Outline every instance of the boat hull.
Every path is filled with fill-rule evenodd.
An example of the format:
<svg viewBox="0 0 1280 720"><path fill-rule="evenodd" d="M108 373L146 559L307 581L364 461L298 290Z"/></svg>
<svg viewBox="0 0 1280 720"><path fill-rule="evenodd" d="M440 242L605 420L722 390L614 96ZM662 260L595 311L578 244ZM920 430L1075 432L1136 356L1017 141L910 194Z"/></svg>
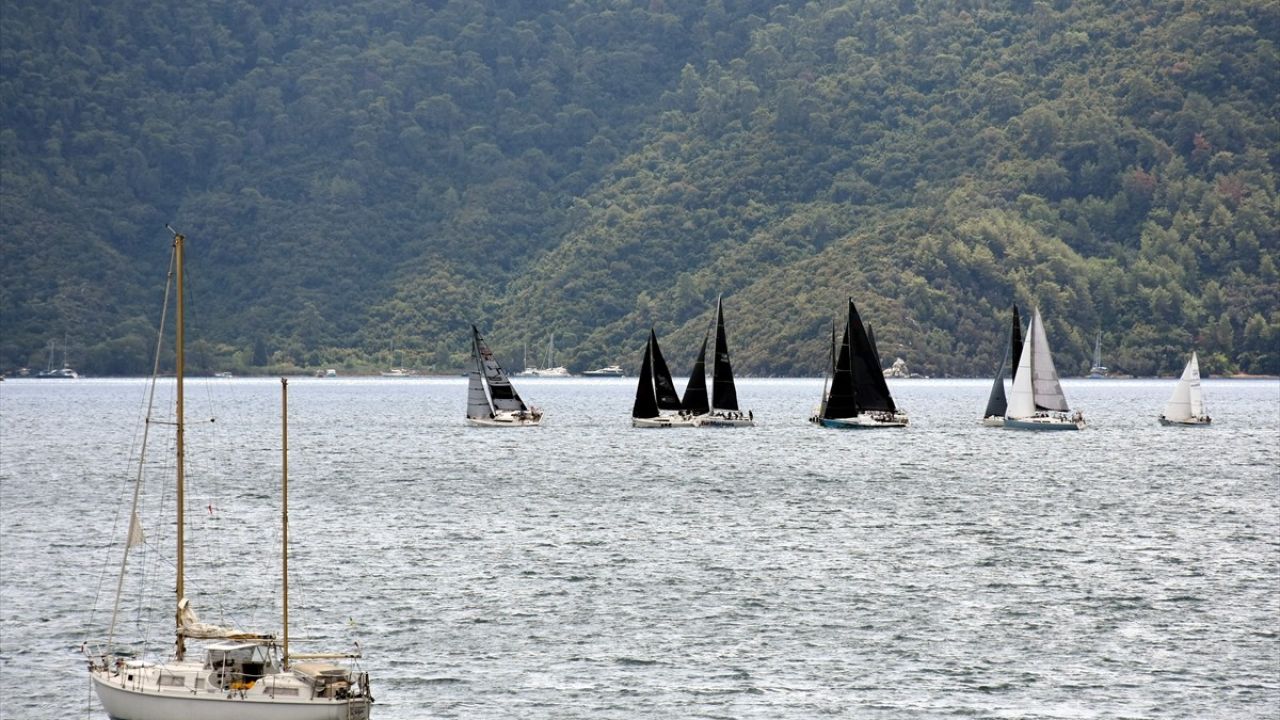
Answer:
<svg viewBox="0 0 1280 720"><path fill-rule="evenodd" d="M1078 415L1070 417L1059 415L1037 415L1032 417L1022 418L1004 417L1003 428L1012 429L1038 431L1072 431L1085 429L1086 425L1082 417Z"/></svg>
<svg viewBox="0 0 1280 720"><path fill-rule="evenodd" d="M1202 427L1211 425L1211 419L1207 416L1193 417L1180 420L1171 419L1161 415L1158 419L1162 426L1185 427Z"/></svg>
<svg viewBox="0 0 1280 720"><path fill-rule="evenodd" d="M650 418L632 418L632 424L633 428L678 428L695 427L695 419L686 417L674 416L667 416L666 415Z"/></svg>
<svg viewBox="0 0 1280 720"><path fill-rule="evenodd" d="M907 427L909 421L907 415L900 413L883 413L871 414L861 413L854 416L843 418L827 418L815 417L810 420L821 427L833 429L862 429L895 428Z"/></svg>
<svg viewBox="0 0 1280 720"><path fill-rule="evenodd" d="M743 412L737 411L721 411L717 410L707 414L696 416L693 420L696 427L724 428L735 427L754 427L754 413L750 411Z"/></svg>
<svg viewBox="0 0 1280 720"><path fill-rule="evenodd" d="M469 417L466 419L468 424L475 427L536 427L540 425L543 415L532 415L526 414L522 416L516 413L498 413L492 418L473 418Z"/></svg>
<svg viewBox="0 0 1280 720"><path fill-rule="evenodd" d="M986 427L1004 427L1005 418L1002 416L990 416L982 419L981 424Z"/></svg>
<svg viewBox="0 0 1280 720"><path fill-rule="evenodd" d="M181 687L163 688L147 682L147 689L128 687L119 677L106 671L100 671L90 674L94 689L105 711L112 720L223 720L230 717L239 720L368 720L371 702L366 698L352 698L340 700L312 699L276 699L263 694L216 691L203 692Z"/></svg>

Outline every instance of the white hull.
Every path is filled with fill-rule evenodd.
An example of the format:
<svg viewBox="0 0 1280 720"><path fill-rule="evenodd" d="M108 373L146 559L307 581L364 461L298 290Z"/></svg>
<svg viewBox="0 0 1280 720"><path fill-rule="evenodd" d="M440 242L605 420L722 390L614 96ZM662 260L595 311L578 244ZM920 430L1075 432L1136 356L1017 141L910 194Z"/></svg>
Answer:
<svg viewBox="0 0 1280 720"><path fill-rule="evenodd" d="M1004 428L1039 431L1080 430L1085 429L1086 424L1083 418L1079 413L1069 416L1062 413L1046 413L1024 418L1004 417Z"/></svg>
<svg viewBox="0 0 1280 720"><path fill-rule="evenodd" d="M540 425L542 418L541 413L537 414L506 412L500 412L489 418L467 418L467 424L476 427L535 427Z"/></svg>
<svg viewBox="0 0 1280 720"><path fill-rule="evenodd" d="M812 422L823 427L835 429L865 429L906 427L908 423L908 416L902 412L894 413L864 413L846 418L823 418L817 417L811 418Z"/></svg>
<svg viewBox="0 0 1280 720"><path fill-rule="evenodd" d="M753 413L751 412L713 410L712 413L696 416L693 420L695 427L727 428L732 427L754 427Z"/></svg>
<svg viewBox="0 0 1280 720"><path fill-rule="evenodd" d="M273 698L265 688L270 678L264 678L247 690L230 692L211 687L203 689L173 686L159 686L155 678L159 675L155 668L135 670L135 678L151 681L130 683L126 679L127 670L118 674L99 669L90 674L94 689L108 716L114 720L241 720L368 720L370 703L368 698L329 699L324 698L310 699L301 691L298 697Z"/></svg>
<svg viewBox="0 0 1280 720"><path fill-rule="evenodd" d="M1207 426L1211 424L1211 418L1207 416L1193 417L1182 419L1172 419L1162 416L1157 418L1162 426L1196 427L1197 426Z"/></svg>
<svg viewBox="0 0 1280 720"><path fill-rule="evenodd" d="M676 415L664 415L652 418L632 418L632 426L635 428L677 428L696 427L695 418L687 417L683 417Z"/></svg>

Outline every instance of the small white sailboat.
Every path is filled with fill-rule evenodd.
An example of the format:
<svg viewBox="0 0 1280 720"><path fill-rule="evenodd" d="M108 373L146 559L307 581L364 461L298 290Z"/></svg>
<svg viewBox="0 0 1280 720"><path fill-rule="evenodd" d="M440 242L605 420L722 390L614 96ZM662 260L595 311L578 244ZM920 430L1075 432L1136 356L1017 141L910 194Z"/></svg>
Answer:
<svg viewBox="0 0 1280 720"><path fill-rule="evenodd" d="M638 428L670 428L695 426L694 416L687 409L676 392L671 374L659 347L655 331L651 328L642 359L641 368L632 410L632 426ZM705 382L704 377L702 393L703 404L706 400ZM686 397L690 393L686 388Z"/></svg>
<svg viewBox="0 0 1280 720"><path fill-rule="evenodd" d="M1102 365L1101 342L1101 331L1098 331L1095 340L1095 345L1092 365L1088 377L1090 379L1106 379L1109 369Z"/></svg>
<svg viewBox="0 0 1280 720"><path fill-rule="evenodd" d="M859 429L905 427L909 421L907 414L898 408L891 395L881 368L877 349L865 328L851 297L848 302L848 315L838 353L835 347L834 325L832 331L832 356L830 388L825 390L821 405L809 421L822 427L837 429Z"/></svg>
<svg viewBox="0 0 1280 720"><path fill-rule="evenodd" d="M176 509L175 603L176 637L172 658L157 663L115 648L115 632L130 550L145 543L137 507L145 461L140 461L115 606L105 642L100 648L85 642L91 684L104 709L112 720L221 720L227 718L250 720L367 720L372 701L367 674L332 661L342 658L356 659L360 653L292 654L289 643L287 457L287 383L282 379L282 578L281 585L282 637L240 631L200 621L190 603L185 586L185 456L183 400L184 370L183 236L175 232L172 276L176 278L176 375L175 392ZM205 642L203 659L193 657L188 641Z"/></svg>
<svg viewBox="0 0 1280 720"><path fill-rule="evenodd" d="M547 357L547 365L544 367L528 366L526 361L526 367L516 375L522 377L559 378L564 378L571 377L571 373L563 366L558 366L554 365L554 334L551 334L549 338Z"/></svg>
<svg viewBox="0 0 1280 720"><path fill-rule="evenodd" d="M473 324L473 365L469 374L467 422L473 426L486 427L529 427L539 425L543 417L542 411L525 403L516 391L507 375Z"/></svg>
<svg viewBox="0 0 1280 720"><path fill-rule="evenodd" d="M1020 358L1022 347L1021 327L1018 309L1014 304L1012 311L1012 326L1009 342L996 374L982 421L983 425L989 427L1003 427L1008 404L1004 386L1005 363L1012 357L1012 366L1016 371Z"/></svg>
<svg viewBox="0 0 1280 720"><path fill-rule="evenodd" d="M1203 399L1197 353L1193 353L1174 389L1172 396L1166 404L1164 412L1158 419L1163 426L1208 426L1211 422Z"/></svg>
<svg viewBox="0 0 1280 720"><path fill-rule="evenodd" d="M1081 411L1071 412L1062 389L1051 355L1041 316L1037 307L1029 325L1013 380L1012 391L1004 421L1004 428L1031 430L1081 430L1086 427Z"/></svg>
<svg viewBox="0 0 1280 720"><path fill-rule="evenodd" d="M722 300L717 297L715 336L710 404L706 412L697 412L701 409L685 407L696 414L695 423L698 427L754 427L754 413L750 410L742 410L739 405L729 352L725 327ZM702 359L706 343L705 339L690 382L692 386L695 382L695 378L700 375L705 384L705 371Z"/></svg>

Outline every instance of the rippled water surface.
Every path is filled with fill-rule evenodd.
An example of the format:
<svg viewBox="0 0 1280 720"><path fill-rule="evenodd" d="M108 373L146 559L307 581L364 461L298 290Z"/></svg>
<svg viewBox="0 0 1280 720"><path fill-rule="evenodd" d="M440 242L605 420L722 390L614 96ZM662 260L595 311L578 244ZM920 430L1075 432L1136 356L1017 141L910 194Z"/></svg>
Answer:
<svg viewBox="0 0 1280 720"><path fill-rule="evenodd" d="M831 431L804 422L821 390L821 380L742 380L737 389L760 426L733 430L632 430L628 423L634 380L528 380L517 383L525 397L548 411L542 428L491 430L464 427L465 379L297 379L290 382L291 631L331 650L359 638L374 685L376 718L1276 718L1280 687L1280 382L1205 381L1213 427L1175 430L1155 423L1173 381L1068 381L1065 393L1091 423L1085 432L1038 434L979 427L989 381L896 381L890 386L913 420L906 430ZM0 716L19 718L106 717L92 700L79 646L105 632L119 561L123 501L133 487L129 462L145 385L141 380L9 381L0 386ZM201 380L188 386L191 468L189 591L207 619L225 618L263 631L278 628L279 382ZM157 465L144 483L148 541L125 587L158 597L149 612L128 600L121 635L147 628L158 646L168 643L172 511L150 512L173 502L168 471ZM169 443L169 427L155 425L153 445Z"/></svg>

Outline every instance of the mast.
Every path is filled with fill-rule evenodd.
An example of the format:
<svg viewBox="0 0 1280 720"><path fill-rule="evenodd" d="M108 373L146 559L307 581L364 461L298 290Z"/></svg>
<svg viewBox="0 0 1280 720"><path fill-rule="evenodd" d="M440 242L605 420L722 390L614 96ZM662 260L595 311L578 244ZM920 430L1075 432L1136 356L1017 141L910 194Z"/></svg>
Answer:
<svg viewBox="0 0 1280 720"><path fill-rule="evenodd" d="M287 379L281 377L282 401L281 417L282 421L282 614L283 650L282 663L285 670L289 668L289 628L288 575L288 426L287 422L288 410Z"/></svg>
<svg viewBox="0 0 1280 720"><path fill-rule="evenodd" d="M175 342L176 347L175 368L176 390L176 546L176 577L175 590L177 598L175 658L180 661L184 659L185 649L181 604L185 597L185 531L184 520L185 498L185 446L184 423L185 323L184 292L184 245L185 237L169 228L174 234L176 289Z"/></svg>
<svg viewBox="0 0 1280 720"><path fill-rule="evenodd" d="M716 409L734 411L739 409L727 343L727 338L724 323L721 297L717 297L716 325L716 336L715 341L711 406Z"/></svg>

